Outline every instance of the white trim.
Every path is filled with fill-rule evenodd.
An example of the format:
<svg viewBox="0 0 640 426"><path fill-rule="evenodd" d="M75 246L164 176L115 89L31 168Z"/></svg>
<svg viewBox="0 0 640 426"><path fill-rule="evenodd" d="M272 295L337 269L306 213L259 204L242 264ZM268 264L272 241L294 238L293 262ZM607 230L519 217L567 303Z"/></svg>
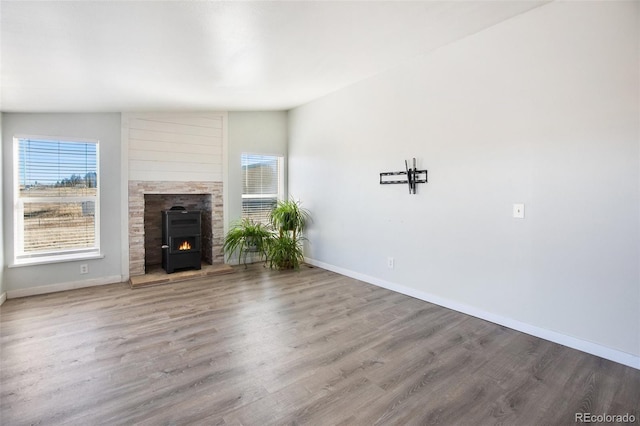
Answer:
<svg viewBox="0 0 640 426"><path fill-rule="evenodd" d="M284 191L288 188L285 188L285 168L288 163L288 159L286 162L285 159L287 158L285 155L277 156L278 160L278 189L279 193L278 196L278 200L283 201L289 200L288 194Z"/></svg>
<svg viewBox="0 0 640 426"><path fill-rule="evenodd" d="M280 193L270 194L242 194L241 197L243 199L264 199L275 198L280 199L283 197L279 196L283 193L280 190ZM283 157L279 157L280 159ZM280 183L279 186L281 186Z"/></svg>
<svg viewBox="0 0 640 426"><path fill-rule="evenodd" d="M229 230L229 163L229 156L228 149L229 151L228 136L228 112L221 112L223 129L222 164L222 179L223 189L222 193L223 211L223 234L226 235ZM223 260L224 258L224 252L223 254Z"/></svg>
<svg viewBox="0 0 640 426"><path fill-rule="evenodd" d="M0 307L7 299L7 293L5 292L1 294L0 295Z"/></svg>
<svg viewBox="0 0 640 426"><path fill-rule="evenodd" d="M94 251L86 251L86 252L63 254L27 257L17 259L12 263L8 265L8 268L13 268L46 264L59 263L84 260L101 259L105 257L104 254Z"/></svg>
<svg viewBox="0 0 640 426"><path fill-rule="evenodd" d="M14 233L13 262L9 267L13 267L80 259L86 258L68 254L68 250L53 251L49 256L44 253L24 253L24 204L48 202L56 203L65 202L94 202L94 246L90 248L94 253L93 258L99 257L100 247L100 215L101 205L100 144L100 140L92 138L59 137L54 136L14 135L12 147L13 151L13 180L12 184L13 200ZM96 151L96 175L97 181L96 192L94 196L74 196L20 198L19 163L20 155L19 148L20 140L35 140L53 142L67 142L81 144L94 144ZM35 255L39 260L33 261L31 255ZM45 254L50 260L45 260Z"/></svg>
<svg viewBox="0 0 640 426"><path fill-rule="evenodd" d="M121 251L121 273L123 281L128 281L130 277L129 262L129 257L130 253L129 248L129 151L129 119L130 115L127 113L121 113L121 138L120 143L121 157L120 155L121 181L120 207L121 215L121 239L120 243Z"/></svg>
<svg viewBox="0 0 640 426"><path fill-rule="evenodd" d="M278 194L246 194L242 193L244 190L244 174L241 172L241 200L262 199L269 199L274 198L278 201L288 200L288 195L284 192L285 188L285 181L284 183L285 173L284 168L286 164L285 159L287 158L282 154L265 153L249 152L244 151L240 153L241 164L244 156L274 157L277 163L278 187ZM243 210L241 205L240 215L240 219L243 218ZM225 229L225 236L229 230Z"/></svg>
<svg viewBox="0 0 640 426"><path fill-rule="evenodd" d="M594 355L640 370L640 356L635 355L614 349L592 342L570 336L554 331L535 326L510 318L495 314L467 305L418 290L329 264L309 258L304 258L308 264L362 281L425 301L475 317L488 321L537 337Z"/></svg>
<svg viewBox="0 0 640 426"><path fill-rule="evenodd" d="M104 277L86 280L62 283L48 285L7 291L7 298L11 299L36 295L44 294L95 286L118 283L123 282L122 276L118 275Z"/></svg>
<svg viewBox="0 0 640 426"><path fill-rule="evenodd" d="M23 204L36 203L41 203L52 202L63 203L86 202L93 202L97 199L97 195L95 196L62 196L40 197L36 197L20 198L20 200Z"/></svg>
<svg viewBox="0 0 640 426"><path fill-rule="evenodd" d="M12 137L15 139L28 139L41 140L55 142L91 143L99 144L100 140L90 137L85 138L81 137L74 137L58 136L44 135L22 134L16 134Z"/></svg>

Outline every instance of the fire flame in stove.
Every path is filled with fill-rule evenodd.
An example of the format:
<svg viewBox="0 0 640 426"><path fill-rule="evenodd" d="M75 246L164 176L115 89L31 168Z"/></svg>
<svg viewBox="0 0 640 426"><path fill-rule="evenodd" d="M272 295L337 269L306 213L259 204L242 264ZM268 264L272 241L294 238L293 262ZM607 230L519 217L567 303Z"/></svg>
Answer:
<svg viewBox="0 0 640 426"><path fill-rule="evenodd" d="M191 250L192 247L188 241L184 241L178 248L178 250Z"/></svg>

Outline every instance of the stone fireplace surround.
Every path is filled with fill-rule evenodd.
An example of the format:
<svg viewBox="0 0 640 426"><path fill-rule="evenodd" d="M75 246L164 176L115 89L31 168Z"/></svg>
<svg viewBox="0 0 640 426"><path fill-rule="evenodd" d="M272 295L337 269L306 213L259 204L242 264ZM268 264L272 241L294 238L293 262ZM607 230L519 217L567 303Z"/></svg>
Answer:
<svg viewBox="0 0 640 426"><path fill-rule="evenodd" d="M223 239L223 187L222 182L184 182L162 181L129 181L129 270L130 276L145 275L145 265L152 265L157 263L157 253L146 254L145 239L148 247L156 244L156 233L160 232L160 227L154 218L157 213L157 220L160 221L160 210L169 208L174 205L182 205L188 208L196 208L203 211L202 223L203 239L203 259L207 262L214 264L220 264L224 262L222 249ZM145 204L157 212L148 212L145 222ZM204 241L208 241L205 246Z"/></svg>

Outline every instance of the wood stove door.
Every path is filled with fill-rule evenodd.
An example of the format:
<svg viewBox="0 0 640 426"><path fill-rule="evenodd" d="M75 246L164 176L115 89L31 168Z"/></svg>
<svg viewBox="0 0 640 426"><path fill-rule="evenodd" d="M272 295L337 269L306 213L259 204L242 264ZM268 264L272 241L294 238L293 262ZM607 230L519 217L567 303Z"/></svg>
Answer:
<svg viewBox="0 0 640 426"><path fill-rule="evenodd" d="M170 253L174 254L178 253L182 253L195 252L200 250L200 236L196 235L192 236L169 236L169 245Z"/></svg>

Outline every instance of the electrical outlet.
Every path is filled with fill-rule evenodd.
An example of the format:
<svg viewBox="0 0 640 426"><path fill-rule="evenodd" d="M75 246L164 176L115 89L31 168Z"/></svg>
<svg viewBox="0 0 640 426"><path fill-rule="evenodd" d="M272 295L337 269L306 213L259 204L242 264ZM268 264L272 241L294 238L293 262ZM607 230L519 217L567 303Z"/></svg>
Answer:
<svg viewBox="0 0 640 426"><path fill-rule="evenodd" d="M393 269L394 267L394 258L392 257L388 257L387 260L387 265L389 269Z"/></svg>
<svg viewBox="0 0 640 426"><path fill-rule="evenodd" d="M80 267L80 274L88 274L89 270L88 268L88 264L81 264Z"/></svg>
<svg viewBox="0 0 640 426"><path fill-rule="evenodd" d="M524 219L524 208L525 208L524 204L514 204L513 207L513 217L515 218Z"/></svg>

